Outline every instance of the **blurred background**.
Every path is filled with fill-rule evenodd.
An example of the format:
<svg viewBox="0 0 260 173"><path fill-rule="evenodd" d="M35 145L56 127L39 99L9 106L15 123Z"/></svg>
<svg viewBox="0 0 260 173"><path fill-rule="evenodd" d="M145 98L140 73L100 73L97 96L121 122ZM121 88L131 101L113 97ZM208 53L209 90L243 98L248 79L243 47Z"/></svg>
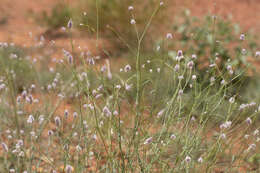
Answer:
<svg viewBox="0 0 260 173"><path fill-rule="evenodd" d="M29 39L29 35L35 37L43 35L50 40L55 40L57 45L66 46L66 35L62 34L61 27L66 25L68 20L72 17L77 28L73 32L73 36L77 43L89 48L91 48L93 35L90 28L84 27L80 27L79 24L83 23L95 28L96 24L96 0L7 0L1 0L0 11L1 11L0 20L0 42L13 42L19 45L26 46L33 42L33 39ZM190 16L195 16L201 19L208 15L215 15L235 23L239 23L241 27L241 32L249 32L251 29L255 33L260 33L260 0L218 0L214 1L202 0L165 0L163 9L154 21L155 30L160 31L169 32L173 25L183 20L183 16L182 12L186 9L190 10ZM128 5L132 5L136 8L134 12L138 23L140 24L147 20L154 8L155 0L147 0L143 1L137 0L133 1L127 0L99 0L100 5L100 25L101 37L107 40L112 36L112 31L105 27L109 24L114 29L119 32L124 32L125 37L131 42L132 33L130 33L129 28L130 15L127 9ZM152 32L154 37L162 36L160 32ZM110 42L110 46L106 44L106 47L115 46L115 43Z"/></svg>

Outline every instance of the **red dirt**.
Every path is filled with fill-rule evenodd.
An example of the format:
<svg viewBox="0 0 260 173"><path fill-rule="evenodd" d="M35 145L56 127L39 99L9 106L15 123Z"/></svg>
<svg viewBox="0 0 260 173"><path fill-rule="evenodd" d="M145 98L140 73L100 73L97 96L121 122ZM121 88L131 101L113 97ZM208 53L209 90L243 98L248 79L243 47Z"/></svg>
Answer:
<svg viewBox="0 0 260 173"><path fill-rule="evenodd" d="M1 0L1 4L0 9L1 13L0 22L0 42L13 42L21 46L26 45L30 45L35 41L29 37L29 32L32 32L33 36L38 36L42 34L46 31L46 28L38 25L35 21L31 14L36 14L43 11L50 11L55 4L59 2L59 0ZM206 0L177 0L173 1L169 0L164 3L170 7L170 11L176 10L176 6L178 10L186 7L190 8L192 15L197 16L202 16L208 13L214 13L220 16L224 17L233 16L232 20L241 24L245 31L252 29L258 34L260 31L260 13L256 13L260 10L260 0L218 0L214 2ZM90 44L86 42L89 40L76 34L76 42L80 42L82 47L86 47L88 46L93 47L93 40ZM67 39L58 40L55 42L62 47L66 44ZM66 3L77 2L70 0L66 0Z"/></svg>

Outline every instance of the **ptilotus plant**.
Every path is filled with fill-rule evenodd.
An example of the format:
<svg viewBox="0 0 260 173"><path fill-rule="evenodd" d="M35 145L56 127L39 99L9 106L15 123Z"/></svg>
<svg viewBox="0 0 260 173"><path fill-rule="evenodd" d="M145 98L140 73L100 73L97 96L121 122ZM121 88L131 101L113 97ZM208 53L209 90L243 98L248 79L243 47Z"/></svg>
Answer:
<svg viewBox="0 0 260 173"><path fill-rule="evenodd" d="M113 39L119 39L127 48L127 58L116 59L108 56L104 59L98 54L75 46L73 39L73 33L77 24L70 15L66 21L63 32L68 32L70 48L58 48L63 57L56 59L49 57L36 58L30 54L32 50L23 49L9 43L0 43L0 172L49 172L56 173L63 172L68 173L77 172L166 172L230 172L259 171L259 131L260 99L257 84L259 80L257 74L249 75L250 69L247 65L247 57L252 56L257 60L259 56L259 50L246 48L248 41L248 33L230 34L229 40L236 40L242 47L240 54L229 53L230 49L226 48L222 45L218 47L218 42L222 42L223 37L217 37L218 27L214 28L211 24L218 23L218 16L207 18L209 25L197 29L196 39L188 34L193 27L179 25L177 29L160 33L160 42L152 43L148 52L144 49L146 36L156 16L160 14L167 4L161 1L156 1L154 8L148 19L140 26L137 13L135 4L129 4L123 10L128 11L126 20L135 36L136 44L130 45L117 34ZM95 47L102 48L100 30L94 29L93 34L97 41ZM104 15L98 11L105 2L97 0L95 6L97 16ZM243 58L244 66L239 66L236 60L237 56ZM45 39L39 39L40 45L47 44ZM100 18L96 18L97 28L101 25ZM211 51L209 55L205 52L209 45ZM244 82L245 76L249 76L251 80ZM228 24L224 22L220 26L225 28ZM39 51L36 47L30 48ZM177 49L174 45L179 45Z"/></svg>

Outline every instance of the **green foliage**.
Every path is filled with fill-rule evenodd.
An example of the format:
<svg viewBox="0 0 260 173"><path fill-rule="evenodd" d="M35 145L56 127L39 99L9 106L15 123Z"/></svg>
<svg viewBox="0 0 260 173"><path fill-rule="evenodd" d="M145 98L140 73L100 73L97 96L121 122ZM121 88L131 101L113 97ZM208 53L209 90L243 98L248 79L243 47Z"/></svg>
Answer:
<svg viewBox="0 0 260 173"><path fill-rule="evenodd" d="M49 16L45 10L39 18L38 21L43 23L47 25L51 30L54 29L59 29L62 27L67 26L67 23L72 16L73 14L72 8L71 8L67 5L63 3L57 3L53 8Z"/></svg>
<svg viewBox="0 0 260 173"><path fill-rule="evenodd" d="M10 77L9 81L13 81L14 87L18 89L18 90L22 90L23 87L27 87L31 85L36 80L34 70L31 64L26 60L25 55L22 49L12 46L7 47L9 48L0 48L0 74L1 76Z"/></svg>
<svg viewBox="0 0 260 173"><path fill-rule="evenodd" d="M204 17L204 19L199 19L190 15L190 12L187 10L182 13L181 18L179 15L176 21L182 21L180 22L174 23L173 28L175 34L176 32L176 38L181 41L172 43L173 48L183 48L183 49L187 55L191 56L191 54L196 54L199 59L198 63L203 64L205 63L208 64L218 63L220 70L224 70L229 64L235 69L235 73L238 74L244 71L249 70L247 68L253 69L253 66L248 63L247 58L250 57L254 57L255 52L258 47L256 41L257 40L256 36L249 32L248 33L244 33L245 35L246 42L240 40L240 34L242 34L237 24L233 24L230 20L225 20L220 17L208 16ZM205 74L205 68L201 68L200 74ZM243 53L243 49L247 50Z"/></svg>

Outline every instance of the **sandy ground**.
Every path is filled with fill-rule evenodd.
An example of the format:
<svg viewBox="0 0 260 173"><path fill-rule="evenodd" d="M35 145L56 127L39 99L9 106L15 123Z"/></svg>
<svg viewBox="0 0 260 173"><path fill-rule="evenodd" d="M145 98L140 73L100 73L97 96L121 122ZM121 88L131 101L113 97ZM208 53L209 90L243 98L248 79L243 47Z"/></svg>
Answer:
<svg viewBox="0 0 260 173"><path fill-rule="evenodd" d="M39 13L43 11L50 11L51 9L59 0L0 0L0 42L13 42L19 45L25 45L30 44L33 40L29 38L29 33L30 31L34 37L40 35L46 31L46 28L38 25L34 17L30 14L35 14ZM214 1L204 0L169 0L164 3L172 9L187 7L191 9L191 14L197 16L202 16L209 13L214 13L220 16L225 17L232 16L234 22L239 22L244 29L246 31L250 29L254 30L256 33L260 33L260 13L256 11L260 11L260 0L218 0ZM73 2L73 0L66 0L67 4ZM60 44L65 44L62 40ZM85 40L88 38L80 38Z"/></svg>

